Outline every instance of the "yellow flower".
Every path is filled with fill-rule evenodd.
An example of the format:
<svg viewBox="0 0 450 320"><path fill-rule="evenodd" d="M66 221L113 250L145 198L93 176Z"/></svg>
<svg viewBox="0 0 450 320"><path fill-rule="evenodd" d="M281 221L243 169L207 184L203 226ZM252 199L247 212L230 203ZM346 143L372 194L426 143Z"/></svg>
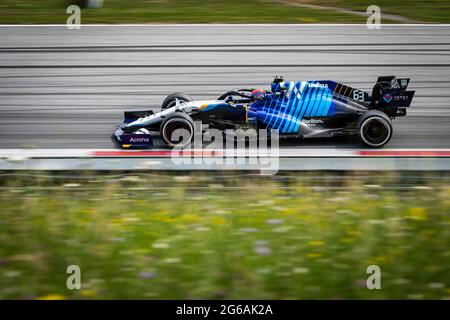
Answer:
<svg viewBox="0 0 450 320"><path fill-rule="evenodd" d="M319 253L309 253L306 255L309 259L310 258L316 259L321 257L323 255Z"/></svg>
<svg viewBox="0 0 450 320"><path fill-rule="evenodd" d="M42 296L41 296L36 299L38 300L63 300L65 299L64 296L57 294L50 294Z"/></svg>
<svg viewBox="0 0 450 320"><path fill-rule="evenodd" d="M96 211L91 208L83 208L81 211L82 213L87 214L91 214L96 213L94 212Z"/></svg>
<svg viewBox="0 0 450 320"><path fill-rule="evenodd" d="M409 209L409 217L414 220L427 220L427 214L424 208L416 207Z"/></svg>
<svg viewBox="0 0 450 320"><path fill-rule="evenodd" d="M226 219L221 217L214 217L216 218L212 219L212 223L216 225L224 225L226 223Z"/></svg>
<svg viewBox="0 0 450 320"><path fill-rule="evenodd" d="M309 241L308 245L309 244L311 246L315 247L324 245L324 242L322 241L316 240L312 240L314 241Z"/></svg>
<svg viewBox="0 0 450 320"><path fill-rule="evenodd" d="M168 217L160 217L158 220L162 222L172 223L176 222L176 218Z"/></svg>
<svg viewBox="0 0 450 320"><path fill-rule="evenodd" d="M353 229L346 229L345 232L348 236L355 237L361 235L361 232L359 230Z"/></svg>
<svg viewBox="0 0 450 320"><path fill-rule="evenodd" d="M200 216L199 216L195 214L184 214L180 216L180 220L184 222L196 222L200 220Z"/></svg>
<svg viewBox="0 0 450 320"><path fill-rule="evenodd" d="M378 256L373 259L377 262L375 263L379 264L384 263L390 260L388 256L380 255L382 256Z"/></svg>
<svg viewBox="0 0 450 320"><path fill-rule="evenodd" d="M97 295L97 291L88 289L84 289L80 291L80 295L87 297L92 297Z"/></svg>

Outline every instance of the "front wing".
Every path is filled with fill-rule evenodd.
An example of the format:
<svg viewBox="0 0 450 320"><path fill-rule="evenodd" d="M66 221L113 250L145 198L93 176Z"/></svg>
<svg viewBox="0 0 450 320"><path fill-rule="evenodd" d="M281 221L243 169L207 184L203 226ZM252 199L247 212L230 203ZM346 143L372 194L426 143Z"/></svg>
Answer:
<svg viewBox="0 0 450 320"><path fill-rule="evenodd" d="M154 146L154 140L152 135L151 134L131 133L127 133L123 131L121 127L118 127L114 133L114 135L118 142L123 148L146 147L150 147Z"/></svg>

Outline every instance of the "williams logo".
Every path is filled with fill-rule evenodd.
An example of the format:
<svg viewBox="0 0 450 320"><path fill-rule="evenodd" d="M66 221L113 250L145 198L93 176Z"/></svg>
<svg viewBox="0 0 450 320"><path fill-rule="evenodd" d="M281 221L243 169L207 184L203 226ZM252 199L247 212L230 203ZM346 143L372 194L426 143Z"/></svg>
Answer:
<svg viewBox="0 0 450 320"><path fill-rule="evenodd" d="M308 87L317 88L317 87L324 88L328 88L328 85L323 83L308 83Z"/></svg>
<svg viewBox="0 0 450 320"><path fill-rule="evenodd" d="M390 93L386 93L384 94L383 95L383 100L388 103L391 102L392 98L393 100L393 95Z"/></svg>

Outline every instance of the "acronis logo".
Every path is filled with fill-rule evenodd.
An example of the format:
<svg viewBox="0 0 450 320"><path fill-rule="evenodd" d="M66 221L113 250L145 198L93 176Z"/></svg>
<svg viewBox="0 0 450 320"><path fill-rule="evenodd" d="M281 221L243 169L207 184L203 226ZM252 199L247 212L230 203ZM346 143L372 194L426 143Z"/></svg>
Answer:
<svg viewBox="0 0 450 320"><path fill-rule="evenodd" d="M150 142L150 139L145 137L137 137L135 138L131 137L129 141L130 142L138 143L142 143L142 142L146 143Z"/></svg>
<svg viewBox="0 0 450 320"><path fill-rule="evenodd" d="M392 101L391 100L393 99L393 97L392 93L384 93L383 96L383 100L388 103Z"/></svg>

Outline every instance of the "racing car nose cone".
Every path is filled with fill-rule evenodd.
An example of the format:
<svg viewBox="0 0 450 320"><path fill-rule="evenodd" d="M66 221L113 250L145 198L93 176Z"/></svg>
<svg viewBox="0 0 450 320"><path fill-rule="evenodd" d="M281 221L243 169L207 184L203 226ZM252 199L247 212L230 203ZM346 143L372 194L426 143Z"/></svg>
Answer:
<svg viewBox="0 0 450 320"><path fill-rule="evenodd" d="M114 135L118 138L116 139L120 140L120 136L125 133L124 132L122 129L123 124L115 130Z"/></svg>

